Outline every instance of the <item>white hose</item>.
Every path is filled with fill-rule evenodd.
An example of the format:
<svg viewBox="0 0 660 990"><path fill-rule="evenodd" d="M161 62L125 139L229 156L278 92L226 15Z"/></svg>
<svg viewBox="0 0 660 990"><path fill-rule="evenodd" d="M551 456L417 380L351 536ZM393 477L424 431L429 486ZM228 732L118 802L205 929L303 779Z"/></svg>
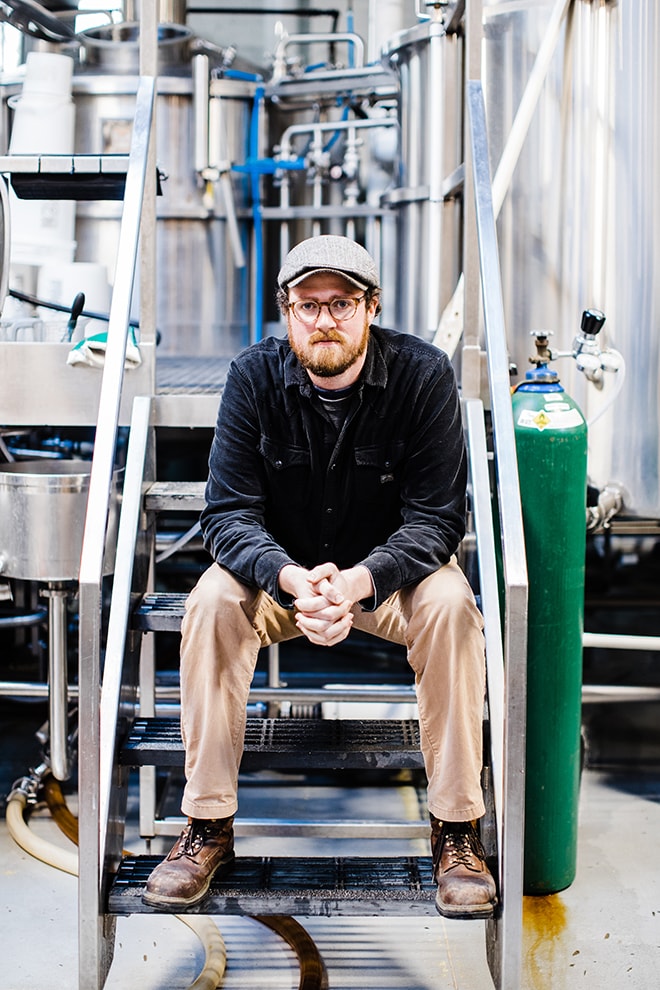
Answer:
<svg viewBox="0 0 660 990"><path fill-rule="evenodd" d="M18 789L10 795L6 808L6 819L9 832L14 841L27 853L48 865L75 876L78 876L78 855L40 838L34 834L25 821L24 812L27 802L27 795ZM225 974L227 954L224 939L216 924L209 918L201 916L190 916L174 915L178 920L182 922L195 933L202 943L205 953L205 961L203 969L187 990L215 990L220 986Z"/></svg>
<svg viewBox="0 0 660 990"><path fill-rule="evenodd" d="M209 917L190 915L191 916L176 915L179 921L188 926L197 936L204 946L206 959L203 970L187 990L215 990L222 983L226 969L227 953L223 937L216 924Z"/></svg>
<svg viewBox="0 0 660 990"><path fill-rule="evenodd" d="M27 803L27 795L17 790L9 798L6 808L6 819L9 832L14 841L28 854L48 865L75 876L78 876L78 855L40 838L34 834L25 821L23 813Z"/></svg>

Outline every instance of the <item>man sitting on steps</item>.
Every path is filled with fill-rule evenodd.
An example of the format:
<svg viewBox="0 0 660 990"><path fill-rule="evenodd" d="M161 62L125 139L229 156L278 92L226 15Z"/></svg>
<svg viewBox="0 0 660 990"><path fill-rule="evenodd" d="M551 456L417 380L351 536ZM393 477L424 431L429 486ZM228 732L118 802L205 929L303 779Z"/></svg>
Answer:
<svg viewBox="0 0 660 990"><path fill-rule="evenodd" d="M244 350L231 364L221 402L210 456L205 508L200 516L205 544L214 559L189 596L182 626L181 661L182 734L186 751L186 782L181 809L189 821L167 858L152 871L143 898L148 905L179 911L203 901L215 871L229 867L234 858L233 829L250 686L260 648L302 635L315 645L334 646L355 628L404 646L415 675L422 751L427 777L437 910L448 917L487 917L495 902L495 888L474 823L485 811L480 783L485 666L482 617L454 556L465 529L466 457L456 380L447 354L414 335L382 329L373 322L380 309L379 275L372 257L351 239L323 234L294 246L279 271L279 304L287 322L288 338L269 338Z"/></svg>

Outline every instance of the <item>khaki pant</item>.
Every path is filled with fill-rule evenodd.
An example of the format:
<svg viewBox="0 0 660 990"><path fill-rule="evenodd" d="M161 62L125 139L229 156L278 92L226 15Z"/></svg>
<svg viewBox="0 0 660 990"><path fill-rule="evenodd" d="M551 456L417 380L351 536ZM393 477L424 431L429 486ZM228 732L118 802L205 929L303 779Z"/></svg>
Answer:
<svg viewBox="0 0 660 990"><path fill-rule="evenodd" d="M354 628L407 647L409 662L415 673L422 751L427 775L429 809L439 820L460 821L479 818L485 813L480 783L485 666L482 616L475 605L470 586L454 560L417 584L398 591L372 613L355 606ZM188 598L182 628L181 673L182 734L186 750L186 784L182 805L183 814L198 818L220 818L237 812L238 772L242 754L248 696L259 649L300 635L292 610L283 609L266 593L245 586L215 563L202 576Z"/></svg>

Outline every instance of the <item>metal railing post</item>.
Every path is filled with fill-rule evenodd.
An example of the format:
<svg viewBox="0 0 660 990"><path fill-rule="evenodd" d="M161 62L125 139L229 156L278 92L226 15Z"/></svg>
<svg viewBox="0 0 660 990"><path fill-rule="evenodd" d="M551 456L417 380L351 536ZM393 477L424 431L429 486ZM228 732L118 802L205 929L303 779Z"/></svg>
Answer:
<svg viewBox="0 0 660 990"><path fill-rule="evenodd" d="M481 82L470 79L467 84L467 102L473 184L491 409L498 507L500 516L504 601L504 720L501 834L502 914L489 925L489 962L499 990L519 990L522 959L522 900L523 884L527 610L528 593L526 560L514 430L509 383L509 365L488 151L485 109Z"/></svg>
<svg viewBox="0 0 660 990"><path fill-rule="evenodd" d="M79 581L79 713L79 918L79 990L97 990L102 987L111 961L113 944L112 922L104 919L101 910L103 864L100 857L99 796L100 733L100 686L102 651L102 626L101 619L104 547L116 446L132 292L136 266L155 86L153 78L143 77L139 82L117 255L116 267L89 490Z"/></svg>

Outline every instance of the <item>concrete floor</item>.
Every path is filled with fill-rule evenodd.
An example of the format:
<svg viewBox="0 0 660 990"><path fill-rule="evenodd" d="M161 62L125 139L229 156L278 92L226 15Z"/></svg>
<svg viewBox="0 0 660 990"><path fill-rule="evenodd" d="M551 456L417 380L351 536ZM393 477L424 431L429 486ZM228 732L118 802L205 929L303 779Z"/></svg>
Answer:
<svg viewBox="0 0 660 990"><path fill-rule="evenodd" d="M625 987L647 990L657 985L660 957L660 865L658 855L660 828L660 767L645 769L587 769L582 777L577 879L568 890L548 897L525 898L522 990L618 990ZM439 918L299 918L316 943L325 961L331 990L390 990L489 990L493 986L485 958L484 922L452 922ZM76 880L36 860L17 847L7 830L4 814L0 820L0 943L2 947L1 990L73 990L77 987ZM118 919L115 955L106 990L177 990L190 987L203 966L204 954L198 938L176 918L142 915ZM279 937L252 918L222 917L215 919L225 941L228 960L223 988L295 990L300 984L295 955ZM340 794L343 815L368 816L375 802L387 802L392 817L418 814L415 788L400 785L381 789L357 787L319 792L309 786L294 789L303 806L312 801L316 815L325 802L335 806ZM23 774L32 760L29 743L5 719L0 730L0 766L3 795L14 778ZM35 833L65 848L71 848L45 810L36 810L29 821ZM239 839L239 854L263 852L264 838ZM248 787L241 813L251 813L255 787ZM290 790L279 788L286 802L294 797L293 782ZM417 839L408 851L426 853ZM394 855L402 850L398 843L387 847ZM266 852L283 854L283 847ZM69 805L75 813L74 794Z"/></svg>

